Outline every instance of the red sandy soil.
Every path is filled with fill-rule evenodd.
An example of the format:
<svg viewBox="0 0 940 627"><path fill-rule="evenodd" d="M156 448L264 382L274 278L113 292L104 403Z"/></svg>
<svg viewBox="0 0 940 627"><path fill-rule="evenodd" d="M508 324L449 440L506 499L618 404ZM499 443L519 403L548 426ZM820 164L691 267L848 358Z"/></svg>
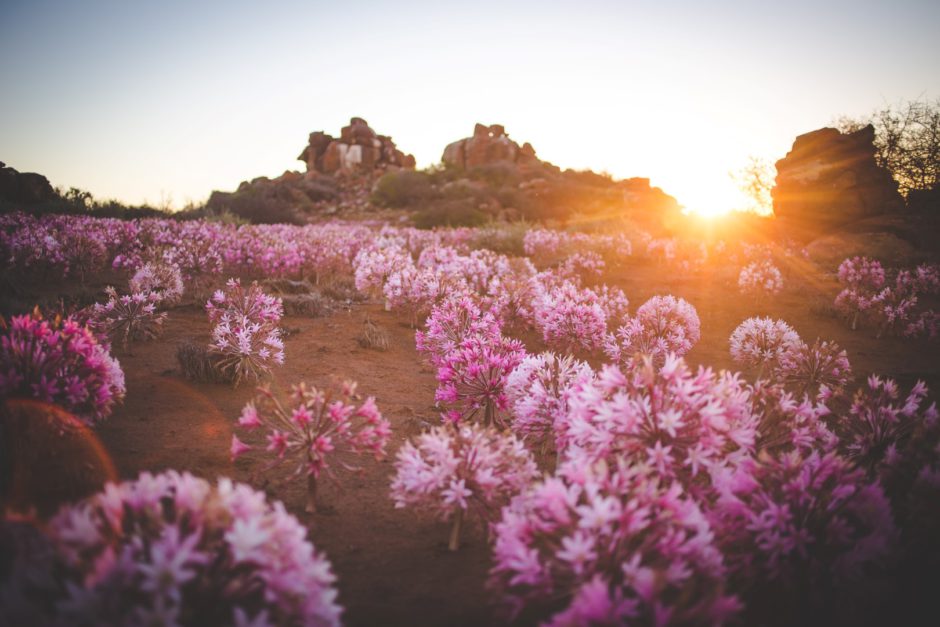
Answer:
<svg viewBox="0 0 940 627"><path fill-rule="evenodd" d="M357 380L361 395L374 395L382 412L392 422L393 436L386 461L365 460L362 474L340 473L342 488L324 481L320 490L321 513L304 514L304 481L278 485L251 476L265 461L251 452L233 464L228 455L235 420L255 390L249 385L194 384L180 377L175 356L177 344L185 340L208 343L209 327L205 314L195 305L171 310L162 338L117 353L128 379L125 404L95 430L122 479L135 477L140 471L186 470L210 480L226 475L264 489L308 525L314 546L328 556L338 577L341 604L346 608L344 619L348 625L478 625L498 622L484 588L490 555L480 526L467 527L459 553L447 552L448 525L412 510L396 510L388 494L395 453L404 441L439 420L434 404L435 374L414 349L414 333L403 315L384 311L379 303L354 304L322 318L285 317L283 327L295 330L286 340L286 364L275 371L273 388L285 393L291 384L303 381L322 387L333 378ZM783 294L766 298L739 295L736 287L737 269L729 267L709 274L684 276L674 268L637 264L611 274L604 280L621 285L631 300L631 311L653 294L672 294L685 298L697 308L702 324L702 339L687 357L691 363L732 369L727 343L732 330L748 316L769 315L788 321L807 342L819 337L834 340L847 350L859 382L872 371L897 378L906 388L921 377L935 390L940 382L940 362L936 345L896 339L875 339L869 330L852 331L828 311L837 290L835 281L814 271L791 270ZM389 333L390 345L386 352L361 348L356 339L367 315ZM527 335L530 352L543 349ZM55 293L55 286L45 286L44 293Z"/></svg>

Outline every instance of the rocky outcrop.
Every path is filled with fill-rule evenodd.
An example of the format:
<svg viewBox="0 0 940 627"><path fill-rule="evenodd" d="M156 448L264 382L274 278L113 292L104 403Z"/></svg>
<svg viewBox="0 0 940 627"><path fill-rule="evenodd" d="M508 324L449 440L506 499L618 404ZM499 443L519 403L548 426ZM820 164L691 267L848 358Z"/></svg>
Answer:
<svg viewBox="0 0 940 627"><path fill-rule="evenodd" d="M388 170L401 168L412 169L416 166L414 157L399 150L389 136L377 134L363 118L352 117L348 126L342 128L339 139L319 130L309 135L308 144L297 158L306 163L308 173L330 174L371 173L376 172L380 174Z"/></svg>
<svg viewBox="0 0 940 627"><path fill-rule="evenodd" d="M35 173L22 173L0 162L0 202L4 201L11 204L26 205L32 205L45 202L51 202L60 200L59 196L46 177Z"/></svg>
<svg viewBox="0 0 940 627"><path fill-rule="evenodd" d="M874 128L870 125L855 132L844 134L833 128L823 128L797 137L790 152L776 163L777 174L775 187L772 191L774 214L785 222L803 230L818 232L872 216L901 211L904 203L890 174L875 163Z"/></svg>
<svg viewBox="0 0 940 627"><path fill-rule="evenodd" d="M500 162L519 163L533 162L537 161L535 150L528 142L521 146L510 139L503 126L496 124L488 126L476 123L472 137L461 139L446 146L442 156L442 162L446 165L467 169Z"/></svg>

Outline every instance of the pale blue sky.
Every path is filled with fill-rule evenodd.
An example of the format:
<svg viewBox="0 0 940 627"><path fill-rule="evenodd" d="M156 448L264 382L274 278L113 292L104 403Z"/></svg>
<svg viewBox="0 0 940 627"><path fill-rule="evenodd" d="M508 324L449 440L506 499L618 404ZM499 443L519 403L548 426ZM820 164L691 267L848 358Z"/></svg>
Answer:
<svg viewBox="0 0 940 627"><path fill-rule="evenodd" d="M0 159L19 170L42 172L56 185L84 187L96 195L134 202L204 200L212 189L233 189L241 180L304 167L295 159L311 130L337 133L352 115L362 116L425 166L437 162L445 144L471 133L474 122L503 123L514 139L532 142L540 156L563 167L604 169L619 177L647 176L688 206L736 203L727 173L753 155L782 158L796 135L826 124L840 114L859 115L887 102L940 95L940 2L695 2L435 2L249 3L245 2L0 1Z"/></svg>

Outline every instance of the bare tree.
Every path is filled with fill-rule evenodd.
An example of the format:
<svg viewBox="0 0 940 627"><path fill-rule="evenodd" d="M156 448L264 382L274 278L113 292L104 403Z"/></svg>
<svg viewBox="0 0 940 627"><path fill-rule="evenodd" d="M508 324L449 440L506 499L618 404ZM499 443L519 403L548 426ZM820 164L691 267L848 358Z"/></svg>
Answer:
<svg viewBox="0 0 940 627"><path fill-rule="evenodd" d="M729 174L737 186L747 197L751 204L748 209L760 214L768 214L772 212L772 201L771 190L775 184L775 168L768 160L753 155L748 157L747 164Z"/></svg>
<svg viewBox="0 0 940 627"><path fill-rule="evenodd" d="M857 119L843 116L834 122L841 132L852 132L870 123L875 129L876 161L890 172L899 185L899 191L906 197L911 190L925 190L934 188L940 180L940 98L932 101L925 99L885 106L873 112L870 117Z"/></svg>

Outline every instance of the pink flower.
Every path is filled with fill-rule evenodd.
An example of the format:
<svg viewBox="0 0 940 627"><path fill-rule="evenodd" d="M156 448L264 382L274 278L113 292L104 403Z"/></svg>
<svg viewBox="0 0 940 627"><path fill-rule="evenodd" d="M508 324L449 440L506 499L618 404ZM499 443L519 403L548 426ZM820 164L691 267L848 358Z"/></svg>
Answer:
<svg viewBox="0 0 940 627"><path fill-rule="evenodd" d="M230 451L231 458L233 461L235 460L244 453L252 449L252 447L241 442L236 435L233 434L232 439Z"/></svg>

